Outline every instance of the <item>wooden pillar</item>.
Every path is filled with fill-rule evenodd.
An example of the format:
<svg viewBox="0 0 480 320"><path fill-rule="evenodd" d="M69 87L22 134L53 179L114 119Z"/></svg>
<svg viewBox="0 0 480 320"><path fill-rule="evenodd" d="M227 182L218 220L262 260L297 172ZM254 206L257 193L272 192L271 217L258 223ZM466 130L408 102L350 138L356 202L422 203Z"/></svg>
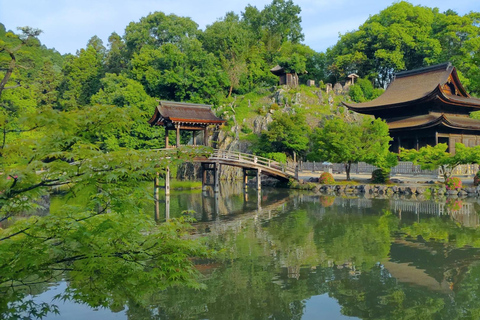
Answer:
<svg viewBox="0 0 480 320"><path fill-rule="evenodd" d="M204 145L207 146L208 146L208 131L206 126L204 129Z"/></svg>
<svg viewBox="0 0 480 320"><path fill-rule="evenodd" d="M196 146L196 132L194 129L192 132L192 141L194 146Z"/></svg>
<svg viewBox="0 0 480 320"><path fill-rule="evenodd" d="M202 164L202 191L206 191L207 189L207 171L205 167L205 164Z"/></svg>
<svg viewBox="0 0 480 320"><path fill-rule="evenodd" d="M417 134L415 137L415 147L418 152L419 149L419 140Z"/></svg>
<svg viewBox="0 0 480 320"><path fill-rule="evenodd" d="M219 188L220 170L220 165L217 161L214 165L214 192L217 193L219 192Z"/></svg>
<svg viewBox="0 0 480 320"><path fill-rule="evenodd" d="M169 131L167 127L165 127L165 148L169 148L169 137L168 135Z"/></svg>
<svg viewBox="0 0 480 320"><path fill-rule="evenodd" d="M166 167L165 176L165 195L170 195L170 171L169 166Z"/></svg>
<svg viewBox="0 0 480 320"><path fill-rule="evenodd" d="M180 147L180 124L177 124L176 129L176 144L177 148Z"/></svg>
<svg viewBox="0 0 480 320"><path fill-rule="evenodd" d="M247 169L245 168L243 168L243 185L244 189L247 189L248 178Z"/></svg>
<svg viewBox="0 0 480 320"><path fill-rule="evenodd" d="M257 190L260 190L261 188L261 169L257 169Z"/></svg>
<svg viewBox="0 0 480 320"><path fill-rule="evenodd" d="M260 213L261 211L261 197L262 199L261 189L258 189L257 192L257 212Z"/></svg>
<svg viewBox="0 0 480 320"><path fill-rule="evenodd" d="M165 219L166 221L170 220L170 195L168 194L166 194L165 199Z"/></svg>
<svg viewBox="0 0 480 320"><path fill-rule="evenodd" d="M215 220L219 220L219 214L220 216L219 207L219 194L217 191L214 195L214 206Z"/></svg>
<svg viewBox="0 0 480 320"><path fill-rule="evenodd" d="M435 135L435 145L438 145L438 133L436 130Z"/></svg>
<svg viewBox="0 0 480 320"><path fill-rule="evenodd" d="M398 148L397 152L400 153L401 143L401 139L398 135L397 140L398 144Z"/></svg>
<svg viewBox="0 0 480 320"><path fill-rule="evenodd" d="M154 179L154 209L155 207L154 213L154 217L156 221L158 221L160 220L160 216L159 193L159 181L158 172L157 175Z"/></svg>

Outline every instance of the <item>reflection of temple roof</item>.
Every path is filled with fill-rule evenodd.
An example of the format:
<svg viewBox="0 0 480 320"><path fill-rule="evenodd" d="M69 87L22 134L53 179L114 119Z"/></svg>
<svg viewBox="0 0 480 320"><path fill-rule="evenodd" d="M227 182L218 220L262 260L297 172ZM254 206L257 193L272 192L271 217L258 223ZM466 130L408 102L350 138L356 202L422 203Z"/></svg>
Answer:
<svg viewBox="0 0 480 320"><path fill-rule="evenodd" d="M408 263L397 263L389 261L382 261L382 265L387 269L390 274L400 282L413 284L424 287L434 291L438 291L446 293L452 292L450 285L446 280L439 282L434 278L430 276L423 270L419 269L412 265Z"/></svg>
<svg viewBox="0 0 480 320"><path fill-rule="evenodd" d="M360 103L349 103L343 102L348 108L359 113L370 114L375 114L380 110L401 108L406 106L421 104L427 102L460 107L458 112L465 113L473 111L480 110L480 99L470 97L459 80L456 70L450 63L445 63L419 69L397 73L394 80L382 95L371 101Z"/></svg>

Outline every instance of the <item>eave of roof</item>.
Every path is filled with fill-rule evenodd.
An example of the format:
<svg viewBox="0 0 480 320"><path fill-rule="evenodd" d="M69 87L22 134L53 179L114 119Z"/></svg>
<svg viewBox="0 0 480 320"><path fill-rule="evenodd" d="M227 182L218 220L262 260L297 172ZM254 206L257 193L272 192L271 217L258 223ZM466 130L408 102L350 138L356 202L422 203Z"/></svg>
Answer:
<svg viewBox="0 0 480 320"><path fill-rule="evenodd" d="M464 130L480 130L480 120L478 120L466 117L458 116L447 114L430 113L430 114L407 118L395 121L388 122L389 129L390 131L412 129L425 129L437 126L444 126L450 128Z"/></svg>
<svg viewBox="0 0 480 320"><path fill-rule="evenodd" d="M163 125L168 122L173 123L177 123L200 124L204 125L213 124L221 124L227 121L215 116L212 111L210 105L165 101L160 101L159 105L155 109L154 115L152 117L148 122L152 125Z"/></svg>

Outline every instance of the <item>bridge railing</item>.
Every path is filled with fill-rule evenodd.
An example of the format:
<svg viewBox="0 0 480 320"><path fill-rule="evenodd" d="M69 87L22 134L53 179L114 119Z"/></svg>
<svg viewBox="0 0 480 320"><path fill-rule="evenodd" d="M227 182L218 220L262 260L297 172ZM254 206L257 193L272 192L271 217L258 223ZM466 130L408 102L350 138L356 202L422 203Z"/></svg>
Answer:
<svg viewBox="0 0 480 320"><path fill-rule="evenodd" d="M226 160L238 162L242 162L252 164L259 166L264 167L275 170L292 175L296 174L295 173L295 166L284 163L281 163L268 158L250 154L234 151L215 149L209 159L216 160Z"/></svg>

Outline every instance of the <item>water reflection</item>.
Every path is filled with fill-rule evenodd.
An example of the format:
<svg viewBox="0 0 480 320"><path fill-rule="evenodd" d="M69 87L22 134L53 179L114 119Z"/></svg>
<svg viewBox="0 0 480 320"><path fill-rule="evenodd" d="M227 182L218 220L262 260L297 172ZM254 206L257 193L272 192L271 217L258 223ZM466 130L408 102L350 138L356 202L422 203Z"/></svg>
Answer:
<svg viewBox="0 0 480 320"><path fill-rule="evenodd" d="M169 196L158 192L158 209L156 218L161 220L188 214L196 219L197 236L204 233L204 240L218 252L212 258L194 260L196 267L203 275L202 282L208 288L202 291L178 286L161 291L155 283L143 283L136 285L137 274L119 275L111 274L108 278L93 280L66 273L63 278L54 280L66 294L67 302L61 305L60 312L69 312L70 308L80 308L85 316L92 318L97 311L88 307L102 307L101 319L314 319L319 318L338 319L342 318L373 319L463 319L476 317L480 308L480 237L478 214L479 204L477 199L455 199L439 198L432 200L410 197L339 197L306 193L281 189L245 190L241 184L223 184L218 193L208 191L188 192L174 192ZM45 283L32 292L38 303L51 301L51 289ZM4 295L5 303L0 304L0 317L7 314L5 309L16 304L14 297ZM49 296L50 300L43 300L42 295Z"/></svg>

